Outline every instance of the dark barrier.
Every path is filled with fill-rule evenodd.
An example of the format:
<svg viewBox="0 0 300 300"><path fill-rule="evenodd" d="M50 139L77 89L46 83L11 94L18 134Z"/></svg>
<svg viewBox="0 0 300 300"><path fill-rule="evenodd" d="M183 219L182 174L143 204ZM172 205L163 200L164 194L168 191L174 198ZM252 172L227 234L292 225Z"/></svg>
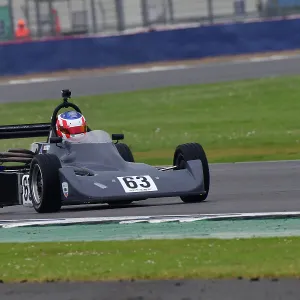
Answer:
<svg viewBox="0 0 300 300"><path fill-rule="evenodd" d="M289 20L221 25L184 29L161 31L129 35L97 38L96 37L25 43L0 45L0 75L17 75L41 72L49 72L70 69L82 69L107 67L155 62L202 58L212 56L243 54L268 51L289 50L300 48L300 19Z"/></svg>

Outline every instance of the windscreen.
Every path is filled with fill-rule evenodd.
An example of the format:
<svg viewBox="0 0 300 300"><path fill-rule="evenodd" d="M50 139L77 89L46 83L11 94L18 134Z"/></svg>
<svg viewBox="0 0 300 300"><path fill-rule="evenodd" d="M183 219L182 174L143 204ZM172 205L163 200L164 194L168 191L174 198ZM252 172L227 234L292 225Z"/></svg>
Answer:
<svg viewBox="0 0 300 300"><path fill-rule="evenodd" d="M111 137L107 132L100 130L95 130L91 131L86 133L86 134L75 139L71 139L67 141L73 144L82 144L91 143L95 144L100 143L112 143L112 141Z"/></svg>

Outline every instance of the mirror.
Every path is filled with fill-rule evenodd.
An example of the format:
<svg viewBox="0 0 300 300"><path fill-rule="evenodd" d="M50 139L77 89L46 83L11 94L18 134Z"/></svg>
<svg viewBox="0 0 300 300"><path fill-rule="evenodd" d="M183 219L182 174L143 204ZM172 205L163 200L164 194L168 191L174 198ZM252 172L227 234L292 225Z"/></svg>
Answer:
<svg viewBox="0 0 300 300"><path fill-rule="evenodd" d="M123 140L124 138L124 134L112 134L112 140Z"/></svg>

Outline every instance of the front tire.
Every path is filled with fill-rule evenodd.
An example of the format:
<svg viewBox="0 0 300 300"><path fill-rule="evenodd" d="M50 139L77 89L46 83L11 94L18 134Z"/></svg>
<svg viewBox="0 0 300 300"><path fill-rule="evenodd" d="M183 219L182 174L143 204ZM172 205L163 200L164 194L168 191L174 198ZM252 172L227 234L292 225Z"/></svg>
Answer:
<svg viewBox="0 0 300 300"><path fill-rule="evenodd" d="M186 163L191 160L195 160L199 159L201 162L203 167L204 187L206 193L204 194L195 195L181 196L181 200L186 203L196 203L205 201L207 199L210 187L210 174L208 162L207 157L203 148L200 144L196 143L189 143L185 144L179 145L176 149L174 154L173 165L178 167L176 169L186 169Z"/></svg>
<svg viewBox="0 0 300 300"><path fill-rule="evenodd" d="M128 162L135 162L134 159L133 155L128 145L124 143L117 143L115 145L119 153L124 160Z"/></svg>
<svg viewBox="0 0 300 300"><path fill-rule="evenodd" d="M31 163L29 180L30 192L32 197L32 201L34 209L39 213L51 213L58 212L61 208L62 204L61 197L60 181L59 176L59 169L61 168L61 164L59 160L55 155L51 154L39 154L34 157Z"/></svg>

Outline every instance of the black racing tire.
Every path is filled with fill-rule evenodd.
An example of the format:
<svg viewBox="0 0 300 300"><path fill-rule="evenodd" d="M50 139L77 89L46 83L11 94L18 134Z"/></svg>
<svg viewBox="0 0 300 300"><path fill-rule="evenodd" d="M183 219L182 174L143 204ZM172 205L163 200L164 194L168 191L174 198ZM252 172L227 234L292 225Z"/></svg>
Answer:
<svg viewBox="0 0 300 300"><path fill-rule="evenodd" d="M118 143L116 144L115 144L118 151L121 156L125 161L130 162L135 162L134 159L133 155L128 145L124 143Z"/></svg>
<svg viewBox="0 0 300 300"><path fill-rule="evenodd" d="M61 166L60 160L55 155L51 154L40 154L35 156L32 160L30 167L29 180L29 184L32 201L34 209L39 213L51 213L58 212L61 208L62 204L61 197L61 192L59 174L59 170ZM40 187L42 182L42 187Z"/></svg>
<svg viewBox="0 0 300 300"><path fill-rule="evenodd" d="M199 159L202 163L203 169L204 182L204 186L206 193L204 194L194 195L180 196L181 200L186 203L195 203L202 202L206 200L208 196L210 188L210 172L207 157L203 148L200 144L196 143L188 143L177 146L174 154L173 165L178 167L176 169L186 169L186 162L191 160L195 160Z"/></svg>

